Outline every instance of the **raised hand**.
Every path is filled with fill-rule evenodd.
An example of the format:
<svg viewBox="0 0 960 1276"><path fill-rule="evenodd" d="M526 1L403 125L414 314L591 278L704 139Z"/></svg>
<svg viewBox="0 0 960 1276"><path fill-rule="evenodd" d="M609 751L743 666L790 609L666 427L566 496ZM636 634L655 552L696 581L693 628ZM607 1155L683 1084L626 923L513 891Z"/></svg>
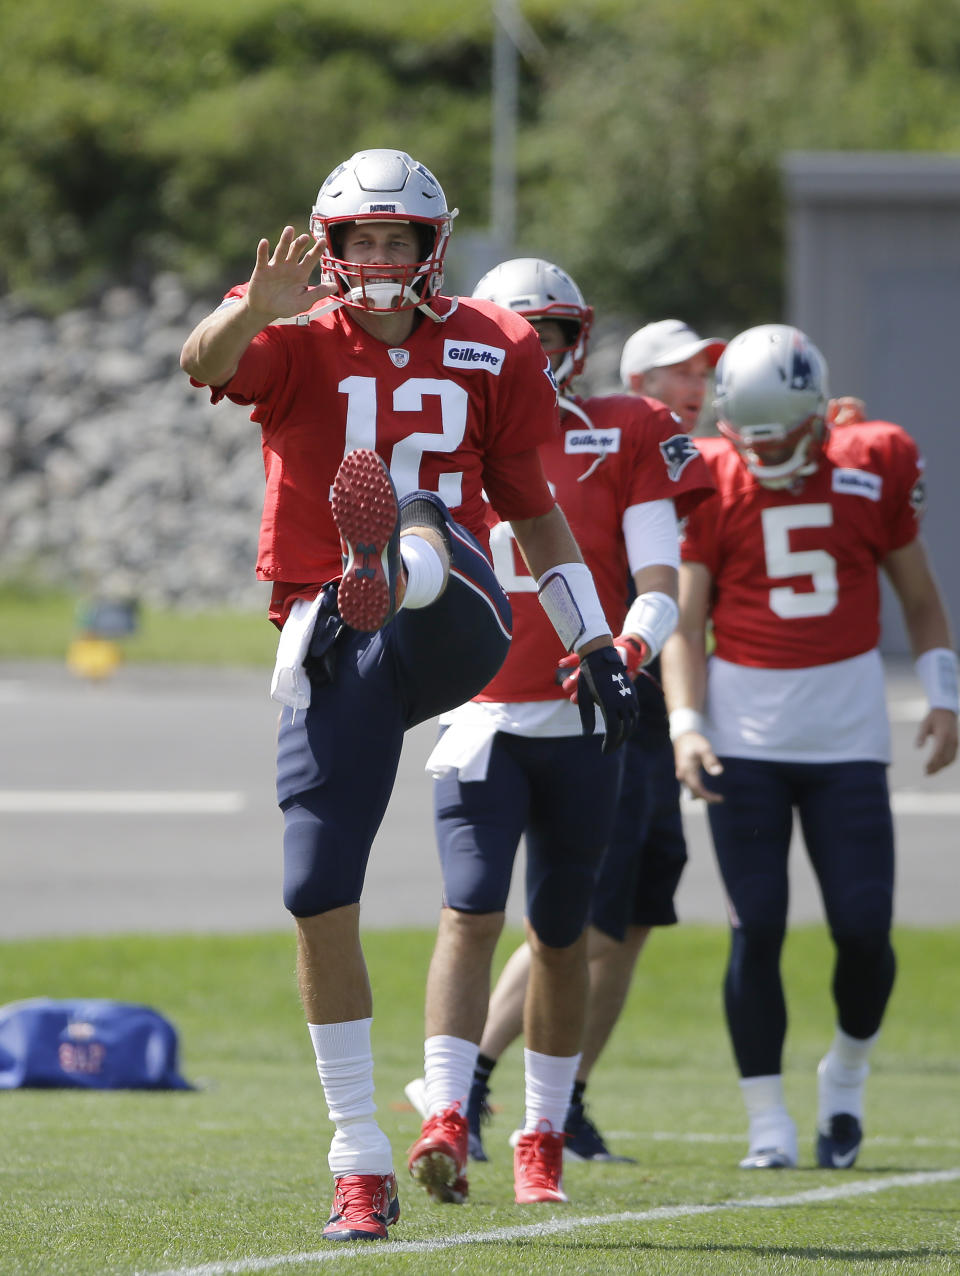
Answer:
<svg viewBox="0 0 960 1276"><path fill-rule="evenodd" d="M310 277L319 262L324 249L324 241L315 241L309 233L297 234L292 226L285 226L272 254L268 239L261 239L257 245L256 264L248 285L246 300L248 310L268 323L279 318L289 318L310 310L313 305L336 292L335 284L309 285Z"/></svg>

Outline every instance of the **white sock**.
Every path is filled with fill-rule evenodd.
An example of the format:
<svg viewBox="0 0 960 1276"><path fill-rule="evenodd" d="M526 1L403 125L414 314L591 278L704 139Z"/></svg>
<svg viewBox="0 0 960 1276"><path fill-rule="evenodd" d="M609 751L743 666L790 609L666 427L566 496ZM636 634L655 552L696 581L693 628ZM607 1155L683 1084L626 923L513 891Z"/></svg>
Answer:
<svg viewBox="0 0 960 1276"><path fill-rule="evenodd" d="M830 1118L836 1114L847 1113L862 1121L864 1087L869 1071L869 1055L879 1036L879 1032L866 1039L853 1038L838 1027L831 1047L818 1066L818 1124L823 1132L827 1132Z"/></svg>
<svg viewBox="0 0 960 1276"><path fill-rule="evenodd" d="M781 1074L740 1079L740 1086L747 1112L749 1124L749 1150L751 1154L765 1150L778 1149L788 1153L795 1162L797 1157L797 1142L795 1125L786 1108Z"/></svg>
<svg viewBox="0 0 960 1276"><path fill-rule="evenodd" d="M434 1116L448 1109L454 1104L459 1104L464 1115L478 1055L478 1045L467 1040L447 1035L435 1035L425 1040L424 1049L424 1071L427 1111L429 1116Z"/></svg>
<svg viewBox="0 0 960 1276"><path fill-rule="evenodd" d="M418 609L428 606L440 595L444 583L445 565L436 549L428 541L413 532L401 538L401 558L407 574L406 590L401 604L403 608Z"/></svg>
<svg viewBox="0 0 960 1276"><path fill-rule="evenodd" d="M581 1054L570 1057L550 1056L524 1048L525 1087L525 1108L524 1133L536 1132L540 1121L547 1120L555 1133L563 1131Z"/></svg>
<svg viewBox="0 0 960 1276"><path fill-rule="evenodd" d="M370 1036L372 1019L359 1020L325 1025L308 1024L330 1117L336 1126L328 1158L329 1168L336 1177L345 1174L370 1174L385 1175L392 1172L393 1162L389 1141L375 1120L373 1064Z"/></svg>

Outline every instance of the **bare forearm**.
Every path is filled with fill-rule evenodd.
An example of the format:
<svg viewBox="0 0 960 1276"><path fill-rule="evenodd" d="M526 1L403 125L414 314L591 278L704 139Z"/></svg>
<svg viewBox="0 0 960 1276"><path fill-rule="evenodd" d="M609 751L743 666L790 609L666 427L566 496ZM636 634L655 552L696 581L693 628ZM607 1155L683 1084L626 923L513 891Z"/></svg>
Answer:
<svg viewBox="0 0 960 1276"><path fill-rule="evenodd" d="M204 384L218 386L227 383L236 371L243 354L253 339L270 321L269 316L252 312L243 298L221 309L215 311L200 322L187 339L181 352L180 365L183 371Z"/></svg>
<svg viewBox="0 0 960 1276"><path fill-rule="evenodd" d="M584 561L561 508L556 504L548 514L536 518L510 521L519 548L530 573L535 579L539 579L545 572L561 563Z"/></svg>
<svg viewBox="0 0 960 1276"><path fill-rule="evenodd" d="M891 553L884 562L883 567L898 597L914 657L928 650L940 647L953 648L953 638L950 622L942 598L942 594L922 541L918 538L905 546Z"/></svg>
<svg viewBox="0 0 960 1276"><path fill-rule="evenodd" d="M705 702L706 692L706 661L703 634L678 629L667 641L661 654L661 674L668 711L685 706L701 711Z"/></svg>
<svg viewBox="0 0 960 1276"><path fill-rule="evenodd" d="M923 601L922 605L904 610L904 620L913 653L915 657L932 648L953 648L953 637L949 621L939 595L933 594Z"/></svg>
<svg viewBox="0 0 960 1276"><path fill-rule="evenodd" d="M711 575L704 565L693 562L682 564L679 573L679 618L674 632L664 645L661 664L664 689L668 710L687 707L700 711L705 703L707 680L707 667L705 638L712 585Z"/></svg>

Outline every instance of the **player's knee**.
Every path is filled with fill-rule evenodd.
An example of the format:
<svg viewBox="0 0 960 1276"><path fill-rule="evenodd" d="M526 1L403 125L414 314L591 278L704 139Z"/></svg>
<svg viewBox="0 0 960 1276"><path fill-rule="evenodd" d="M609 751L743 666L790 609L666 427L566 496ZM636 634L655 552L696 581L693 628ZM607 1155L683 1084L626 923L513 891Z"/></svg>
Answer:
<svg viewBox="0 0 960 1276"><path fill-rule="evenodd" d="M296 918L308 918L359 902L359 895L349 899L349 892L331 890L329 884L324 882L321 877L311 876L302 880L298 879L290 880L285 874L283 885L283 902L286 909Z"/></svg>
<svg viewBox="0 0 960 1276"><path fill-rule="evenodd" d="M743 968L778 964L785 937L785 927L779 926L769 927L754 925L741 925L733 929L731 936L731 965Z"/></svg>
<svg viewBox="0 0 960 1276"><path fill-rule="evenodd" d="M879 966L886 962L893 953L889 930L885 927L872 930L864 930L855 932L833 931L833 939L839 953L848 959L869 967Z"/></svg>
<svg viewBox="0 0 960 1276"><path fill-rule="evenodd" d="M469 943L496 942L503 928L505 917L504 912L495 910L480 912L465 911L449 905L442 909L439 927L441 933Z"/></svg>
<svg viewBox="0 0 960 1276"><path fill-rule="evenodd" d="M831 928L836 943L841 936L853 942L875 943L884 941L892 926L893 894L892 887L883 881L872 884L862 884L839 899L832 900L830 908Z"/></svg>
<svg viewBox="0 0 960 1276"><path fill-rule="evenodd" d="M727 889L738 921L737 926L744 934L756 933L760 939L767 932L785 931L787 921L789 900L787 879L781 874L759 871L743 874L727 881Z"/></svg>
<svg viewBox="0 0 960 1276"><path fill-rule="evenodd" d="M295 808L286 811L283 847L283 904L294 917L310 917L359 902L362 887L363 869L356 856L336 853L339 848L331 844L328 837L321 844L318 822L308 813Z"/></svg>
<svg viewBox="0 0 960 1276"><path fill-rule="evenodd" d="M536 938L550 948L567 948L579 938L585 928L589 912L590 897L593 880L593 869L588 866L567 866L566 870L550 875L528 894L527 918Z"/></svg>

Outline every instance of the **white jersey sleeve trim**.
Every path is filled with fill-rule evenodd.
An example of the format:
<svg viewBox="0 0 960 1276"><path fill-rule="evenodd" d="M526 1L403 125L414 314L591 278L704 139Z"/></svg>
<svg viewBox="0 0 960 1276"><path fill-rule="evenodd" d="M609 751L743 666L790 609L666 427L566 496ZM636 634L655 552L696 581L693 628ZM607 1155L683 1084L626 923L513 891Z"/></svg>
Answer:
<svg viewBox="0 0 960 1276"><path fill-rule="evenodd" d="M678 525L673 501L669 499L660 499L631 506L624 512L622 525L629 566L632 574L651 565L663 565L679 568L680 560Z"/></svg>

